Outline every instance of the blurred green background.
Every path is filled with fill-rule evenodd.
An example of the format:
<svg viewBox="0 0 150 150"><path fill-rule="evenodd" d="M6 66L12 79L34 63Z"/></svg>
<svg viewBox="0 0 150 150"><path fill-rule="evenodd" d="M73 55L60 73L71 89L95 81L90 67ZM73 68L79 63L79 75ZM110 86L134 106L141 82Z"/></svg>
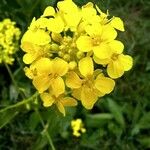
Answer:
<svg viewBox="0 0 150 150"><path fill-rule="evenodd" d="M134 65L131 71L124 74L124 76L117 81L115 91L98 101L92 111L87 111L80 105L76 108L67 109L67 114L65 118L57 112L54 108L47 109L38 106L36 102L31 103L0 113L0 150L51 150L46 137L46 133L40 122L41 118L37 115L36 110L38 109L43 120L47 127L48 131L52 137L53 142L57 150L139 150L150 149L150 0L91 0L93 3L98 5L105 13L108 8L111 15L117 16L124 19L126 32L119 34L119 38L125 44L125 53L131 55L134 59ZM39 17L47 5L56 6L58 0L1 0L0 5L0 19L9 18L17 22L17 26L21 29L23 35L34 16ZM0 107L2 108L12 104L14 104L21 100L19 95L13 85L6 69L3 65L0 65ZM35 91L30 81L26 78L22 69L24 65L22 61L23 52L20 50L16 55L16 60L13 66L10 66L17 84L26 97L30 97ZM82 118L87 132L79 138L73 137L70 125L70 121L75 118ZM90 1L87 0L73 0L80 6Z"/></svg>

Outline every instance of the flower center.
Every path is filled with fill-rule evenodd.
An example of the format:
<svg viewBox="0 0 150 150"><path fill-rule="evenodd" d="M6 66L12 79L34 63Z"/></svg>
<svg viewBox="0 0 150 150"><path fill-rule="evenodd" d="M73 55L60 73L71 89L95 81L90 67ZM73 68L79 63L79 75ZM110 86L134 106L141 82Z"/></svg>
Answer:
<svg viewBox="0 0 150 150"><path fill-rule="evenodd" d="M111 57L112 60L115 61L118 59L118 54L113 54Z"/></svg>

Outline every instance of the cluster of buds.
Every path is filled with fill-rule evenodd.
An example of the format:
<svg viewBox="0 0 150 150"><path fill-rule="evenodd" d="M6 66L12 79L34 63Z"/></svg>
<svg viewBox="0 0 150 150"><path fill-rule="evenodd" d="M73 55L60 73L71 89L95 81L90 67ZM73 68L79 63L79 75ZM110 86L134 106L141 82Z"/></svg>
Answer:
<svg viewBox="0 0 150 150"><path fill-rule="evenodd" d="M13 56L19 48L19 42L21 31L20 32L19 28L15 27L15 22L14 22L9 19L4 19L4 20L0 22L0 63L4 62L8 64L12 64L14 60Z"/></svg>
<svg viewBox="0 0 150 150"><path fill-rule="evenodd" d="M132 67L132 57L123 54L124 44L116 39L117 35L117 30L124 31L123 21L118 17L112 17L111 20L108 12L104 13L96 6L95 6L90 2L80 8L71 0L66 0L57 2L57 8L55 9L50 6L47 7L41 17L36 20L34 17L28 29L23 36L21 42L21 47L25 54L23 58L24 63L28 65L24 68L26 76L31 79L33 84L38 91L45 107L49 107L55 104L60 112L65 115L65 106L77 106L77 100L80 100L83 106L87 109L92 109L99 98L113 91L115 84L114 80L120 77Z"/></svg>
<svg viewBox="0 0 150 150"><path fill-rule="evenodd" d="M73 131L73 135L77 137L80 137L82 133L85 133L86 132L86 128L85 130L84 125L81 119L77 118L79 119L73 120L71 122L71 126Z"/></svg>

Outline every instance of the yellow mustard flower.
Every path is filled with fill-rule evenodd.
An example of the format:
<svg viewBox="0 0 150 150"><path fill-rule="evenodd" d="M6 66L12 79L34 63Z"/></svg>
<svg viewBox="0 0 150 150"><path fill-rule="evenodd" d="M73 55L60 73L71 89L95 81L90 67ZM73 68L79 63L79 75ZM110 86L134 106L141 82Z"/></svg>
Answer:
<svg viewBox="0 0 150 150"><path fill-rule="evenodd" d="M66 24L66 31L69 28L71 31L75 31L81 19L81 14L80 10L75 3L71 0L67 0L63 1L59 1L57 4L57 6L59 10L60 14L64 20L64 21Z"/></svg>
<svg viewBox="0 0 150 150"><path fill-rule="evenodd" d="M19 40L21 32L19 28L16 27L16 23L13 21L12 21L8 18L4 19L4 20L0 22L0 63L4 62L11 65L12 63L13 65L14 59L14 55L17 51L19 48Z"/></svg>
<svg viewBox="0 0 150 150"><path fill-rule="evenodd" d="M81 119L77 118L79 119L73 120L71 122L71 126L73 131L73 135L77 137L80 137L81 135L81 133L85 133L86 132L86 128L85 130L84 125Z"/></svg>
<svg viewBox="0 0 150 150"><path fill-rule="evenodd" d="M122 54L124 46L123 45L120 41L115 40L110 44L111 46L111 57L106 59L100 59L96 57L94 57L95 62L98 64L107 65L107 72L110 77L116 79L114 78L118 78L121 77L124 73L126 71L130 70L133 64L133 60L131 56Z"/></svg>
<svg viewBox="0 0 150 150"><path fill-rule="evenodd" d="M55 104L60 112L65 116L66 112L65 111L65 107L70 107L75 106L77 105L77 101L73 98L69 97L65 97L64 94L59 95L58 94L56 98L56 96L51 94L47 92L45 92L41 94L41 98L43 102L44 107L49 107L53 105L54 104Z"/></svg>
<svg viewBox="0 0 150 150"><path fill-rule="evenodd" d="M25 33L22 38L21 43L21 47L24 52L26 52L26 53L23 58L24 63L29 64L33 62L33 61L39 57L40 57L48 53L49 45L49 44L51 40L51 39L48 33L44 32L45 31L40 29L38 30L29 30L26 32Z"/></svg>
<svg viewBox="0 0 150 150"><path fill-rule="evenodd" d="M115 39L117 35L117 33L114 28L110 25L102 25L98 23L92 25L88 25L85 29L88 35L83 35L78 38L76 42L77 46L80 51L85 52L93 51L94 55L99 58L101 59L105 59L110 57L110 52L111 50L109 46L109 43Z"/></svg>
<svg viewBox="0 0 150 150"><path fill-rule="evenodd" d="M123 21L122 22L121 18L117 17L113 17L110 23L114 28L121 31L125 31Z"/></svg>
<svg viewBox="0 0 150 150"><path fill-rule="evenodd" d="M57 3L57 8L53 8L52 6L48 6L44 11L40 18L33 18L32 22L23 36L21 42L21 47L25 53L23 59L24 63L28 65L24 69L26 76L31 79L33 84L40 94L43 101L43 106L48 107L55 103L61 113L65 114L64 106L75 105L74 98L78 99L86 109L91 109L99 98L113 91L115 84L114 79L122 76L124 72L132 68L133 59L128 55L124 55L123 52L124 47L123 43L116 39L118 30L120 31L124 31L124 24L120 17L110 17L107 9L106 13L102 12L99 7L94 5L91 1L79 8L72 0L62 0ZM73 100L67 101L69 104L64 104L65 93L67 98L68 97L67 93L71 95L69 98ZM105 76L102 72L105 72L106 69L109 77ZM0 37L0 42L2 43L3 41ZM10 42L9 38L5 39ZM74 133L78 135L78 132Z"/></svg>
<svg viewBox="0 0 150 150"><path fill-rule="evenodd" d="M42 58L36 61L36 62L32 64L32 69L33 69L35 73L35 69L36 70L36 74L33 78L33 84L39 92L39 93L43 93L45 91L51 86L55 96L57 97L59 95L63 93L64 93L65 89L65 85L63 80L62 77L63 76L67 73L68 67L68 63L63 60L59 58L55 58L54 60L51 60L47 58Z"/></svg>
<svg viewBox="0 0 150 150"><path fill-rule="evenodd" d="M94 67L93 63L92 58L88 57L85 57L79 61L79 70L82 76L82 80L78 75L78 74L72 71L68 73L66 80L66 85L72 89L73 89L75 94L74 95L77 99L81 100L83 106L88 109L92 109L93 106L96 102L99 96L104 96L102 95L108 94L112 91L115 85L115 82L111 79L107 77L102 76L101 74L96 77L96 79L94 79Z"/></svg>

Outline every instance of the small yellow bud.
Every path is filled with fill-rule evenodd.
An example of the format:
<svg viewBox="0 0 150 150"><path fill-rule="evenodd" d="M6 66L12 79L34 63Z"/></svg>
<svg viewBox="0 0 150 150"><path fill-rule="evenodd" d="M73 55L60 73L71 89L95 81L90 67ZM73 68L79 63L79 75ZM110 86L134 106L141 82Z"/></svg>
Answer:
<svg viewBox="0 0 150 150"><path fill-rule="evenodd" d="M80 59L84 57L84 53L80 51L78 51L77 54L77 58Z"/></svg>
<svg viewBox="0 0 150 150"><path fill-rule="evenodd" d="M64 57L64 53L61 51L58 52L59 57Z"/></svg>
<svg viewBox="0 0 150 150"><path fill-rule="evenodd" d="M86 131L87 130L83 127L83 123L81 119L75 119L77 120L72 120L71 122L71 126L73 131L73 135L77 137L81 136L81 133L85 133Z"/></svg>
<svg viewBox="0 0 150 150"><path fill-rule="evenodd" d="M51 43L51 50L56 51L60 50L59 49L59 48L58 44L53 43L52 45Z"/></svg>
<svg viewBox="0 0 150 150"><path fill-rule="evenodd" d="M68 54L66 54L63 56L64 60L69 61L70 59L70 55Z"/></svg>
<svg viewBox="0 0 150 150"><path fill-rule="evenodd" d="M78 64L74 61L70 61L72 62L69 62L69 70L74 70L77 65Z"/></svg>

